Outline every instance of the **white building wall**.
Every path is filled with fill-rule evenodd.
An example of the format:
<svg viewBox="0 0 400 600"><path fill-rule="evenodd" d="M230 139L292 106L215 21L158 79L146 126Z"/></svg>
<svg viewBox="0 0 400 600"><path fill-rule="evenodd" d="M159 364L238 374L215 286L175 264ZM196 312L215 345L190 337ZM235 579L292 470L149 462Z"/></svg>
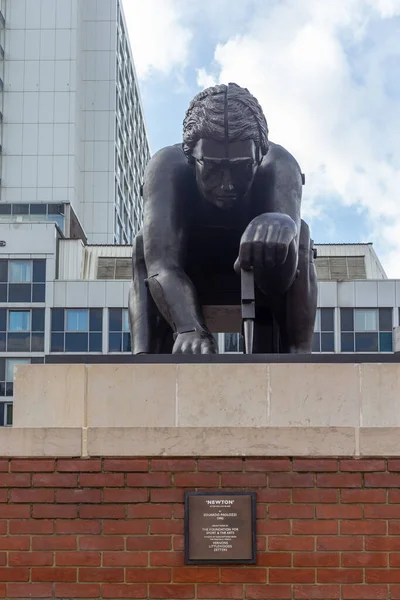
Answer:
<svg viewBox="0 0 400 600"><path fill-rule="evenodd" d="M91 243L114 243L114 150L115 146L116 46L116 34L117 0L86 0L79 3L80 38L79 42L81 62L80 61L79 75L82 92L78 106L82 113L82 128L77 132L82 148L83 159L81 168L83 189L82 198L82 215L83 227Z"/></svg>
<svg viewBox="0 0 400 600"><path fill-rule="evenodd" d="M11 203L67 202L74 185L74 175L71 162L74 150L74 135L75 119L74 114L76 86L76 0L5 0L6 30L5 35L3 135L2 188L0 201Z"/></svg>

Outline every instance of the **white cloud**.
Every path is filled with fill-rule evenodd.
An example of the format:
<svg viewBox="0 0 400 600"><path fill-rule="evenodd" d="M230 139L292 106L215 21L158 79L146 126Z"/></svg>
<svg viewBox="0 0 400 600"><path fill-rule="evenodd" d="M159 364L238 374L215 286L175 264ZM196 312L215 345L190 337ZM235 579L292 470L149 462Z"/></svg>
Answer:
<svg viewBox="0 0 400 600"><path fill-rule="evenodd" d="M400 59L398 28L390 18L400 14L400 0L342 0L338 2L315 0L283 0L273 4L260 0L240 34L215 47L214 69L198 69L198 86L204 87L216 81L225 82L233 81L248 88L258 98L264 109L269 124L271 140L282 144L296 156L307 176L307 184L304 190L304 211L309 218L324 210L319 197L339 196L343 205L358 205L366 210L374 239L387 247L387 256L380 254L390 276L400 276L400 159L398 145L400 126L400 90L387 73ZM380 38L372 35L372 28L381 30Z"/></svg>
<svg viewBox="0 0 400 600"><path fill-rule="evenodd" d="M215 76L211 74L207 73L207 71L203 68L201 68L197 70L197 84L203 89L214 86L217 82Z"/></svg>
<svg viewBox="0 0 400 600"><path fill-rule="evenodd" d="M123 4L136 68L139 78L143 79L151 75L154 70L167 75L175 68L187 66L190 42L192 38L191 30L181 23L181 13L179 9L180 0L123 0Z"/></svg>

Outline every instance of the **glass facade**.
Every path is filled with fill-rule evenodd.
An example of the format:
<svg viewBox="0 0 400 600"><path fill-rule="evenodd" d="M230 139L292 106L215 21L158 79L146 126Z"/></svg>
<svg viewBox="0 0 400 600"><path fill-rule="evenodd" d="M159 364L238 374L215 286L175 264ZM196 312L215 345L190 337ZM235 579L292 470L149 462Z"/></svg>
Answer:
<svg viewBox="0 0 400 600"><path fill-rule="evenodd" d="M25 260L9 260L9 283L31 283L32 279L32 265L31 261Z"/></svg>
<svg viewBox="0 0 400 600"><path fill-rule="evenodd" d="M45 328L44 309L5 309L0 309L0 352L44 352L44 332Z"/></svg>
<svg viewBox="0 0 400 600"><path fill-rule="evenodd" d="M341 334L341 352L392 352L393 348L392 338L393 320L393 312L392 308L379 308L375 309L367 308L340 308Z"/></svg>
<svg viewBox="0 0 400 600"><path fill-rule="evenodd" d="M224 353L235 353L239 352L242 353L244 348L244 340L242 334L238 333L224 333Z"/></svg>
<svg viewBox="0 0 400 600"><path fill-rule="evenodd" d="M117 6L117 63L116 90L115 155L115 209L114 244L130 244L135 234L141 227L143 216L143 204L141 196L141 187L145 167L150 157L139 93L128 40L121 8L118 1Z"/></svg>
<svg viewBox="0 0 400 600"><path fill-rule="evenodd" d="M335 351L334 334L334 308L323 308L317 309L313 339L313 346L312 351L317 353L324 352L330 353Z"/></svg>
<svg viewBox="0 0 400 600"><path fill-rule="evenodd" d="M65 225L65 205L61 204L31 203L16 203L12 204L0 204L0 222L5 221L29 222L30 221L44 221L55 222L62 232L64 233Z"/></svg>
<svg viewBox="0 0 400 600"><path fill-rule="evenodd" d="M53 308L51 312L51 352L60 353L84 353L91 352L95 353L102 352L103 309L75 309Z"/></svg>
<svg viewBox="0 0 400 600"><path fill-rule="evenodd" d="M128 316L128 309L109 309L109 337L108 352L131 352L131 341Z"/></svg>

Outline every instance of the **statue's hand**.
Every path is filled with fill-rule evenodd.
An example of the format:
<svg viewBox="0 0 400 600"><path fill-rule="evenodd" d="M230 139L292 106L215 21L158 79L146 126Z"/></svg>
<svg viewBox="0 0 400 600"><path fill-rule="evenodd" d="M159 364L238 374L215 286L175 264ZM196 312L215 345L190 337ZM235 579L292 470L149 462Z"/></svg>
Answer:
<svg viewBox="0 0 400 600"><path fill-rule="evenodd" d="M277 213L265 213L254 218L247 227L241 239L238 258L235 264L235 270L243 269L248 270L252 268L258 269L267 268L271 268L282 265L285 263L291 250L295 250L295 246L293 242L297 234L297 227L292 218L285 214Z"/></svg>
<svg viewBox="0 0 400 600"><path fill-rule="evenodd" d="M217 343L213 336L208 331L191 331L178 334L173 347L173 354L217 354L218 350Z"/></svg>

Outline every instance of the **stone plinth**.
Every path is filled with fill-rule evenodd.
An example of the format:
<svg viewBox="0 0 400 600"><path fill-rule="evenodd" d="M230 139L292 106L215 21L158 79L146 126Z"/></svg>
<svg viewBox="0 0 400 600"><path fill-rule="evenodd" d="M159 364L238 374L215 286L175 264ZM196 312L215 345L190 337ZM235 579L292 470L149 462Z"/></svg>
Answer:
<svg viewBox="0 0 400 600"><path fill-rule="evenodd" d="M228 364L106 364L18 365L15 382L14 427L0 434L0 455L26 454L30 447L34 455L48 455L55 443L48 441L60 431L60 444L63 455L67 436L71 444L70 455L206 455L210 456L249 455L343 455L347 456L397 454L400 429L400 363L330 364L247 363ZM19 444L21 434L25 436L25 444ZM81 444L77 450L76 438Z"/></svg>

